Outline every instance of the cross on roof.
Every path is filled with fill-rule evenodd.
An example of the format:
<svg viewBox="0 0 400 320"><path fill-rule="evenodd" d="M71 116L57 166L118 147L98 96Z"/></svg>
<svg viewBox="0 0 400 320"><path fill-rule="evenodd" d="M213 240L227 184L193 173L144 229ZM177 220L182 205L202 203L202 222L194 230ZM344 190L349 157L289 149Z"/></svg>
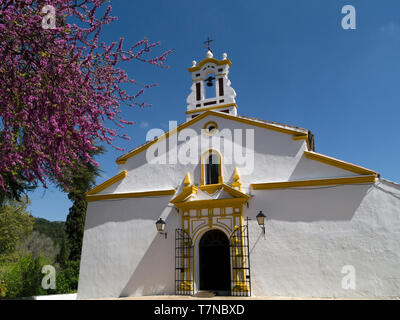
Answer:
<svg viewBox="0 0 400 320"><path fill-rule="evenodd" d="M210 47L210 42L212 42L215 40L212 40L208 37L206 41L204 41L205 46L208 50L212 51Z"/></svg>

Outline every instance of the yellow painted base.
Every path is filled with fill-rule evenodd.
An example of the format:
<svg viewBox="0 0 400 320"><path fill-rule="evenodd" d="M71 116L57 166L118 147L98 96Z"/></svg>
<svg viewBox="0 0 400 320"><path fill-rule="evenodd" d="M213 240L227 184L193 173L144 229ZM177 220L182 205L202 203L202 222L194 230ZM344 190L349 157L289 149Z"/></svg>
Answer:
<svg viewBox="0 0 400 320"><path fill-rule="evenodd" d="M240 282L234 286L233 291L236 292L249 292L250 290L248 286L245 282L241 283Z"/></svg>
<svg viewBox="0 0 400 320"><path fill-rule="evenodd" d="M182 282L179 287L178 290L183 291L192 291L193 289L193 287L191 283L184 281L186 282Z"/></svg>

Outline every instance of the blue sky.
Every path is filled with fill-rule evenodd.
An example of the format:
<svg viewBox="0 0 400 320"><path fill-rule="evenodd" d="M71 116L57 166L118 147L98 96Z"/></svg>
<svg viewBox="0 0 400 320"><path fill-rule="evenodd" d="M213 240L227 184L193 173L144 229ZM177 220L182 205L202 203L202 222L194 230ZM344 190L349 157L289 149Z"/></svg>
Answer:
<svg viewBox="0 0 400 320"><path fill-rule="evenodd" d="M146 36L153 41L161 41L161 47L156 52L173 48L174 52L167 60L170 69L163 69L137 62L124 65L131 77L142 83L158 83L157 87L148 90L142 100L151 103L152 107L141 109L122 108L126 119L136 121L135 125L126 127L124 131L133 139L128 142L118 140L117 145L129 150L144 142L147 131L152 128L168 129L168 120L185 122L186 100L191 83L190 75L187 70L193 60L202 61L206 52L203 42L209 36L215 40L211 45L215 57L219 59L224 51L232 62L229 76L237 95L238 113L244 115L306 128L314 132L317 152L363 166L381 173L382 177L400 183L399 159L400 79L400 0L327 0L219 1L157 0L135 1L121 0L112 2L114 15L119 19L104 29L104 40L110 42L124 36L127 45L132 44ZM45 190L41 188L30 194L32 215L52 220L65 220L71 204L67 196L52 186ZM115 159L123 153L107 145L107 153L98 158L103 174L96 182L101 183L116 174ZM356 30L345 30L341 28L342 7L349 4L356 8ZM136 92L137 88L130 88L131 93Z"/></svg>

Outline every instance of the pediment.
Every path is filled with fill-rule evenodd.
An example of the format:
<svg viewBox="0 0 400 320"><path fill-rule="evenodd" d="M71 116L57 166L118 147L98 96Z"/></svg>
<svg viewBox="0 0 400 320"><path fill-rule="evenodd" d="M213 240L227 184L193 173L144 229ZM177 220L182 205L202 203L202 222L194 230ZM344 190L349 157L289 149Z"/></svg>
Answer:
<svg viewBox="0 0 400 320"><path fill-rule="evenodd" d="M179 194L173 199L170 202L174 204L178 207L197 206L213 206L234 204L239 203L243 203L247 202L250 196L225 184L220 184L218 185L208 185L198 187L194 186L184 187L181 193Z"/></svg>

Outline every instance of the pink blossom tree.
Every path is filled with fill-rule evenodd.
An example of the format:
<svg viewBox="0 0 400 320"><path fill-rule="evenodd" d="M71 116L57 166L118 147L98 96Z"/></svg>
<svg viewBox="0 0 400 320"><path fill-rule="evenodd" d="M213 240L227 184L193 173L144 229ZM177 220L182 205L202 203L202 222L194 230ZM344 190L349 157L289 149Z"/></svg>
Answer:
<svg viewBox="0 0 400 320"><path fill-rule="evenodd" d="M92 155L96 149L95 143L105 142L117 148L113 141L117 138L130 139L125 134L119 135L114 128L133 123L122 118L121 113L121 106L144 106L137 100L145 89L154 85L143 85L132 95L121 88L127 84L137 84L121 67L121 63L136 60L162 67L166 57L172 51L166 51L159 56L149 56L151 50L160 44L144 39L125 49L122 38L117 41L107 44L99 40L102 28L117 18L110 16L111 6L106 4L107 0L0 0L0 189L9 193L21 179L29 184L41 181L45 187L47 178L65 183L67 188L72 171L81 163L95 163ZM108 127L104 124L108 120L115 124ZM54 8L54 16L49 8Z"/></svg>

